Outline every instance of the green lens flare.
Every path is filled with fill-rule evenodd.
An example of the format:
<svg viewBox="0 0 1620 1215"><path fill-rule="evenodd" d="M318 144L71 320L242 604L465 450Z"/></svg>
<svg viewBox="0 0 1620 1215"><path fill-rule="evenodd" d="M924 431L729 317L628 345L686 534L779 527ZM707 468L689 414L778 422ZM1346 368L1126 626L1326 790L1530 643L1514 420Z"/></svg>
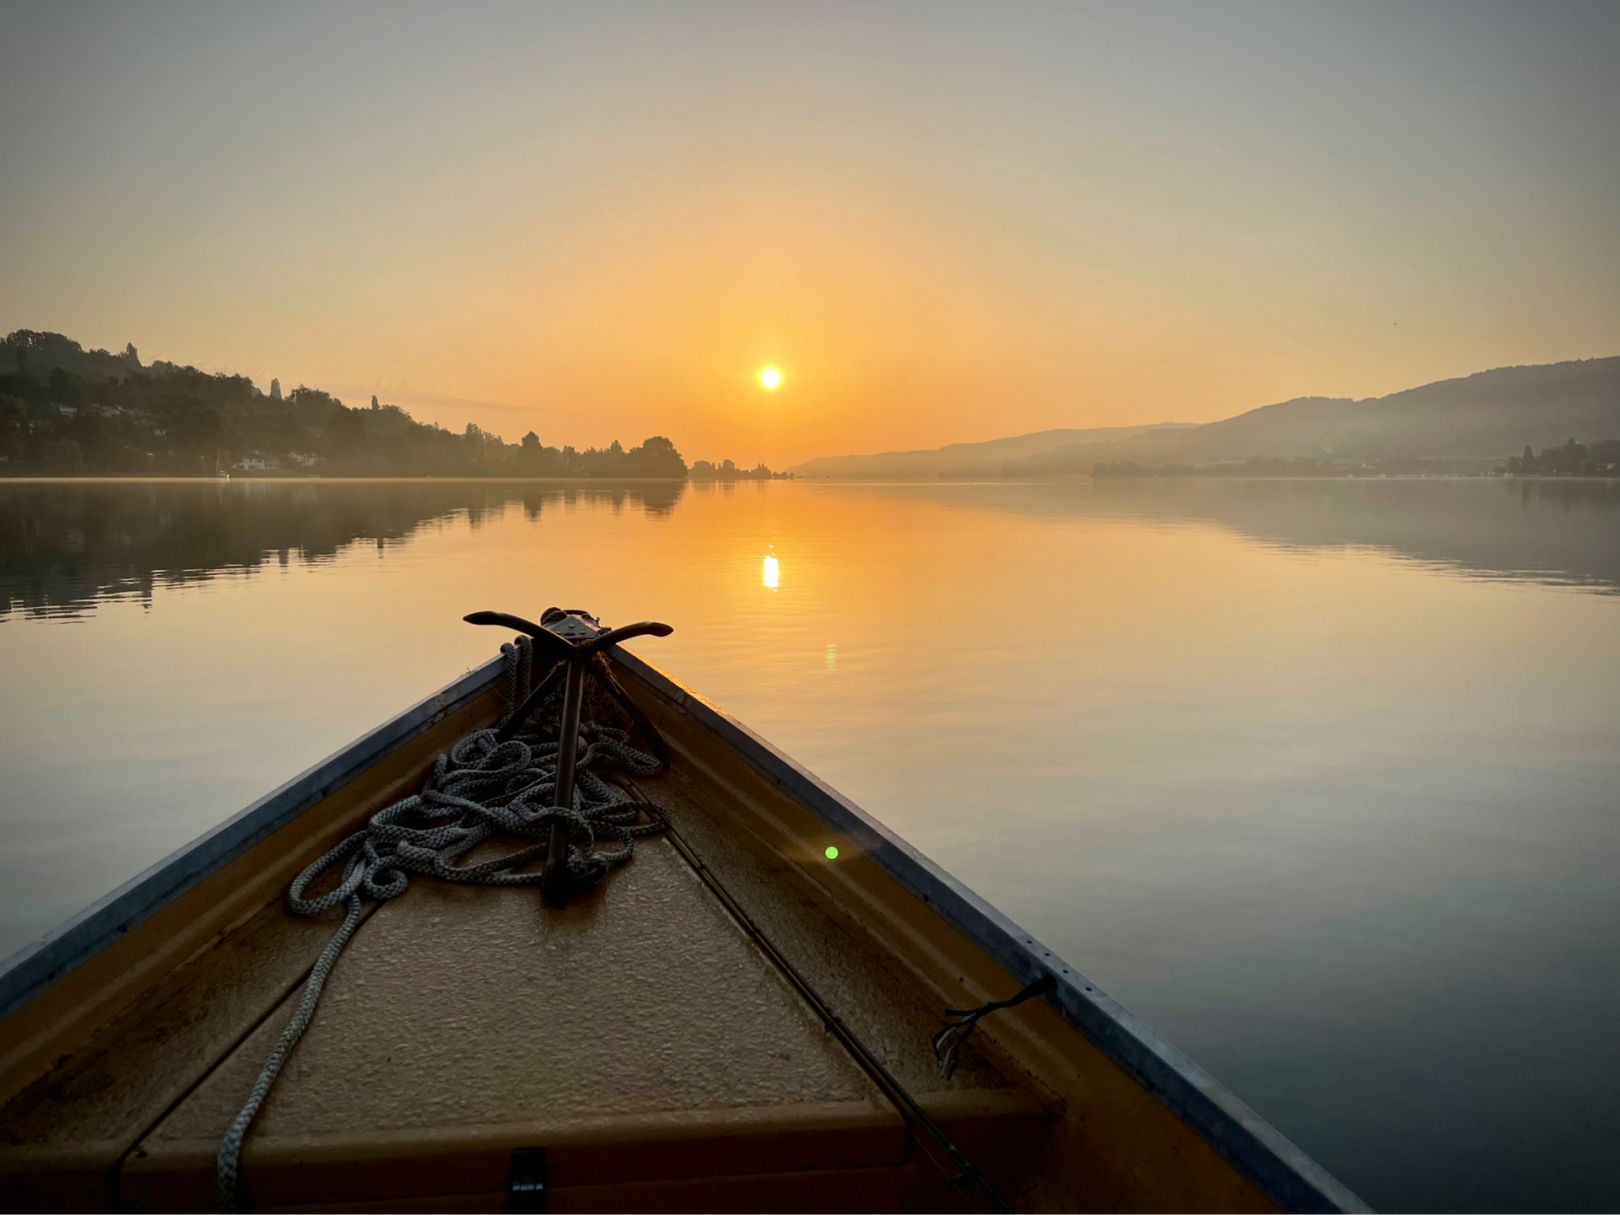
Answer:
<svg viewBox="0 0 1620 1215"><path fill-rule="evenodd" d="M828 860L837 860L840 854L839 848L835 845L828 845L823 852Z"/></svg>

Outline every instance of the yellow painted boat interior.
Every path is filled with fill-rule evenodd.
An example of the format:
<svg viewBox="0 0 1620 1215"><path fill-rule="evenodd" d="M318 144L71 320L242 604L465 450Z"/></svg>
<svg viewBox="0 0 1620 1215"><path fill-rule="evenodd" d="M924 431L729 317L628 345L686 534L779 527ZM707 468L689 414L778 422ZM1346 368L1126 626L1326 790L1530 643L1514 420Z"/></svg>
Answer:
<svg viewBox="0 0 1620 1215"><path fill-rule="evenodd" d="M531 890L449 885L417 878L405 894L374 909L334 971L319 1011L249 1134L242 1158L243 1200L254 1209L508 1210L513 1151L545 1151L548 1210L952 1210L976 1205L896 1107L696 871L698 857L775 946L1018 1210L1275 1210L1273 1204L1224 1157L1040 999L986 1017L950 1079L941 1079L929 1044L944 1011L1005 997L1023 986L927 905L681 711L631 679L630 691L671 743L671 768L626 786L670 810L686 849L659 835L640 840L633 861L556 911ZM7 1209L211 1209L215 1154L334 925L291 915L284 890L299 870L383 806L417 787L432 757L461 735L494 721L503 706L493 690L407 743L64 976L0 1026L0 1189Z"/></svg>

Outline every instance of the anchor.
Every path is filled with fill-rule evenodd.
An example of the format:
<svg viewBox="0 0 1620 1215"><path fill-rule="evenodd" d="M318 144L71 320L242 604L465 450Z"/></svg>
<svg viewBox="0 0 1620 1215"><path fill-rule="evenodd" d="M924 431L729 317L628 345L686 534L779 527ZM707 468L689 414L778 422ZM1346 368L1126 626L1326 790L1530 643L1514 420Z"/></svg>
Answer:
<svg viewBox="0 0 1620 1215"><path fill-rule="evenodd" d="M463 617L470 624L499 626L531 637L538 648L555 660L550 670L496 732L501 743L515 736L559 678L565 680L556 771L555 804L572 810L580 724L586 675L595 679L629 718L661 764L668 763L667 747L661 735L615 678L605 652L624 640L639 636L667 636L675 630L668 624L647 621L606 630L594 616L584 610L553 608L546 610L538 624L512 614L490 611L475 612ZM542 898L549 906L562 907L568 898L567 833L564 824L554 820L550 827L540 886Z"/></svg>

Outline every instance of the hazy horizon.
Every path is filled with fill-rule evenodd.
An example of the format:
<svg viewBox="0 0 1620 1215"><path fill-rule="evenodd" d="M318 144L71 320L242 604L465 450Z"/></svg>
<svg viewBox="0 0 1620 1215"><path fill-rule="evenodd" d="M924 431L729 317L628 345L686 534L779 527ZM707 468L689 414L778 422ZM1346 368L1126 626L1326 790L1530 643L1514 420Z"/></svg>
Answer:
<svg viewBox="0 0 1620 1215"><path fill-rule="evenodd" d="M1208 421L1300 395L1370 397L1491 368L1611 355L1620 349L1620 171L1613 153L1620 89L1612 70L1620 9L1584 4L1311 7L1258 3L1224 6L505 6L9 6L0 19L0 96L16 120L0 136L11 259L0 297L0 329L48 329L114 349L334 391L353 405L375 393L426 420L584 446L669 433L687 456L789 465L817 455L916 449L1058 428ZM766 364L783 369L780 391L762 392L754 376Z"/></svg>

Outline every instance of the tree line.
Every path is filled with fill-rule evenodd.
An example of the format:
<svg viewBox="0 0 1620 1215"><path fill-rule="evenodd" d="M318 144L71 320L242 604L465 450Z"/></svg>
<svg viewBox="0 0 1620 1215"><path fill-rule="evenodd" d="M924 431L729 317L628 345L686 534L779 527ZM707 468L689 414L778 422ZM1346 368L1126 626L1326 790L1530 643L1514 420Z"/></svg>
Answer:
<svg viewBox="0 0 1620 1215"><path fill-rule="evenodd" d="M133 343L120 354L88 349L61 334L18 329L0 341L0 475L211 475L223 472L296 473L347 476L479 476L685 479L687 464L669 438L655 435L628 449L616 440L603 449L547 446L532 429L514 445L470 422L460 433L416 420L401 407L371 398L368 408L352 408L324 390L301 385L283 395L276 380L265 393L246 376L209 373L159 360L144 366ZM734 476L775 475L763 468L740 474L726 461ZM705 479L732 479L718 471Z"/></svg>
<svg viewBox="0 0 1620 1215"><path fill-rule="evenodd" d="M1147 466L1131 461L1097 462L1090 471L1094 479L1108 479L1228 476L1242 478L1281 477L1328 477L1481 475L1489 465L1484 461L1459 457L1385 458L1355 462L1321 460L1305 457L1252 457L1246 460L1193 465L1173 463ZM1607 440L1587 445L1571 439L1562 447L1546 448L1537 456L1527 444L1522 454L1494 467L1497 475L1614 477L1620 474L1620 440Z"/></svg>
<svg viewBox="0 0 1620 1215"><path fill-rule="evenodd" d="M793 473L773 471L762 462L752 469L741 469L732 460L726 459L718 465L706 460L698 460L693 463L688 474L691 480L700 482L717 481L792 479Z"/></svg>
<svg viewBox="0 0 1620 1215"><path fill-rule="evenodd" d="M1577 443L1572 437L1562 447L1544 448L1538 456L1527 443L1520 456L1510 457L1504 470L1510 475L1535 476L1592 476L1611 477L1620 475L1620 439L1606 440L1588 445Z"/></svg>

